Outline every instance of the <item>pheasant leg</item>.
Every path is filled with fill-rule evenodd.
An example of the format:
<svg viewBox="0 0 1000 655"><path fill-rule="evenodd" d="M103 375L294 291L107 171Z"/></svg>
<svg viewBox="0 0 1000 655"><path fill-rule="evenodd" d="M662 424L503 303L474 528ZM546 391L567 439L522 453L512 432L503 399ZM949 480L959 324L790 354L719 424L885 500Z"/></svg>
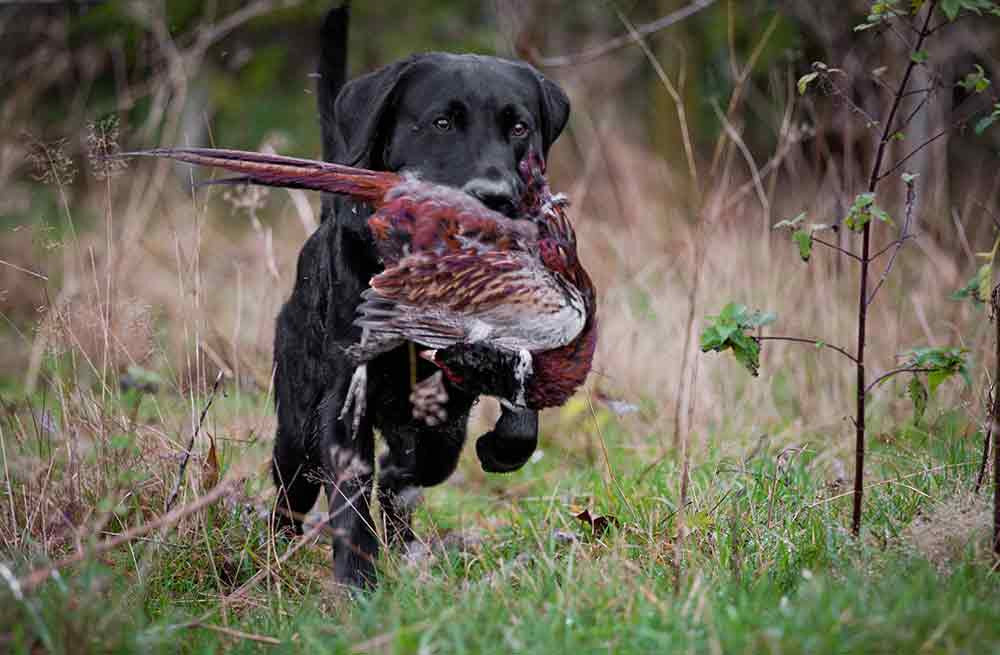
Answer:
<svg viewBox="0 0 1000 655"><path fill-rule="evenodd" d="M353 406L352 428L351 432L352 438L357 432L366 408L367 386L367 363L361 363L355 370L352 376L342 408L338 418L343 421ZM369 329L363 328L360 344L361 348L365 347L369 334Z"/></svg>

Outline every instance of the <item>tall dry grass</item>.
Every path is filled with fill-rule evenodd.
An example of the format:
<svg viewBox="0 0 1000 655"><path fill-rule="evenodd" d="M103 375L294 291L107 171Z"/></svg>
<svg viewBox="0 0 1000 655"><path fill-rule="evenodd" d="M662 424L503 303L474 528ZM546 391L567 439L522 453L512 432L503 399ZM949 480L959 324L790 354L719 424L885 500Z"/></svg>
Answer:
<svg viewBox="0 0 1000 655"><path fill-rule="evenodd" d="M37 169L61 199L59 239L24 228L0 234L2 310L10 328L2 364L19 391L5 395L1 429L7 505L0 513L0 538L8 550L32 545L45 558L103 530L115 530L116 508L132 502L134 522L160 513L211 382L222 370L232 402L209 419L206 432L223 441L225 464L264 465L274 426L269 391L274 318L292 286L297 253L318 215L318 198L280 192L194 190L190 170L162 163L136 163L98 181L91 166L75 172L94 179L85 194L69 197L55 157L47 157ZM755 161L739 140L750 117L742 103L724 111L733 134L720 143L714 175L694 180L687 167L666 161L644 146L629 127L628 108L596 99L585 75L565 77L576 111L570 132L552 153L554 186L570 194L584 262L599 288L600 344L594 372L583 394L625 400L641 410L625 417L623 444L650 462L674 455L677 426L682 425L695 459L708 448L741 450L761 437L818 450L831 478L849 478L854 374L834 353L792 344L765 344L759 381L724 357L696 354L696 339L684 347L689 318L715 313L730 299L779 314L773 333L802 335L849 347L855 333L857 273L832 253L818 249L808 266L799 260L792 245L769 229L776 220L807 210L815 221L836 221L859 190L852 163L829 159L820 170L811 161L816 129L791 90L791 70L773 76L767 88L747 91L753 98L765 93L774 102L769 124L778 146ZM988 335L983 313L947 298L972 273L971 253L987 245L970 241L965 227L982 219L979 199L952 199L953 223L967 255L957 257L926 236L910 243L871 312L870 369L892 369L900 353L916 345L962 344L982 363ZM208 46L199 41L179 59L168 58L163 93L154 93L157 118L145 126L124 126L120 139L138 147L180 142L191 66L180 66ZM594 447L592 430L555 411L545 416L543 446L578 452ZM896 380L875 391L875 425L889 426L910 411ZM953 383L938 395L939 408L961 402L979 413L983 374L978 367L974 390ZM122 380L149 371L162 379L156 394L123 390ZM0 150L0 172L19 169L31 146L21 144ZM87 135L75 133L62 148L80 162ZM206 468L192 465L185 493L198 493ZM266 507L270 487L261 475L251 500ZM918 234L942 221L917 207ZM708 171L712 154L693 153L696 166ZM205 464L209 438L196 443L197 462ZM901 196L883 203L896 217L902 213ZM876 249L896 237L890 228L876 236ZM151 31L168 39L152 15ZM101 217L78 230L83 215ZM471 433L483 428L487 417L476 418ZM984 190L997 179L984 172ZM465 484L477 483L471 466ZM124 472L142 471L137 482Z"/></svg>

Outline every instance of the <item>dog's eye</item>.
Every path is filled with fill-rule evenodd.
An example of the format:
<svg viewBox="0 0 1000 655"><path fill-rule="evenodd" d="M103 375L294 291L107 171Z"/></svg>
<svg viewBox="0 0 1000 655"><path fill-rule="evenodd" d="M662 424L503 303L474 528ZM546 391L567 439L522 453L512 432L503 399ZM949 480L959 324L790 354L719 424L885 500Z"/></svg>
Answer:
<svg viewBox="0 0 1000 655"><path fill-rule="evenodd" d="M510 131L511 137L520 139L526 137L529 132L529 128L524 122L518 121L512 127Z"/></svg>
<svg viewBox="0 0 1000 655"><path fill-rule="evenodd" d="M448 132L452 127L452 121L446 117L439 117L434 120L433 124L436 129L442 132Z"/></svg>

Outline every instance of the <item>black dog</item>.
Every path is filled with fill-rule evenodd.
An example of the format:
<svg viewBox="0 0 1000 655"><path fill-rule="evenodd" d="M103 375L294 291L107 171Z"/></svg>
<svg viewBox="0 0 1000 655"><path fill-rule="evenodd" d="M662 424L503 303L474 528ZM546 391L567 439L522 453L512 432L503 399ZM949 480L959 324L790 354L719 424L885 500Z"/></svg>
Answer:
<svg viewBox="0 0 1000 655"><path fill-rule="evenodd" d="M326 488L334 534L334 570L337 581L357 585L373 583L378 541L369 508L374 466L374 427L381 432L390 450L380 458L378 489L387 541L396 543L412 539L408 508L416 487L440 484L454 471L464 442L469 411L477 398L449 385L446 423L432 428L411 417L411 366L416 366L419 380L436 370L425 360L414 365L410 348L403 347L379 357L368 366L367 408L357 432L352 434L351 417L339 418L353 370L344 349L360 340L360 330L353 325L361 293L380 268L365 222L370 210L347 199L333 196L323 198L323 223L300 250L294 291L278 317L275 347L275 382L278 425L272 471L279 489L276 526L301 532L301 518L315 503L321 486ZM522 189L516 166L530 146L545 154L568 120L569 102L563 91L528 65L490 57L436 53L413 56L345 84L347 9L332 9L323 26L318 94L325 160L380 170L413 171L428 180L464 189L498 211L512 214ZM502 472L519 469L536 448L538 423L537 413L504 411L493 430L477 440L477 452L485 470Z"/></svg>

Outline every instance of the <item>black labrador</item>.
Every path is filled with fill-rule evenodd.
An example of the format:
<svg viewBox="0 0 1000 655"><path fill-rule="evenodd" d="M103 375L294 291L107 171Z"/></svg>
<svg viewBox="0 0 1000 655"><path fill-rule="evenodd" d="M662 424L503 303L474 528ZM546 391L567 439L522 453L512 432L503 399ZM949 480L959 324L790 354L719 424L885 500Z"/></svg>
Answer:
<svg viewBox="0 0 1000 655"><path fill-rule="evenodd" d="M440 484L454 471L465 440L468 415L477 398L448 385L447 421L433 428L413 418L410 399L412 379L423 379L435 370L404 346L369 363L365 414L356 433L351 428L351 417L339 418L354 368L344 350L359 340L360 330L353 325L362 292L381 268L365 223L371 209L344 197L323 197L323 222L300 250L294 291L278 316L275 345L275 387L278 423L272 470L277 487L276 527L301 533L301 517L313 507L321 487L327 491L334 541L335 580L352 585L373 584L378 539L369 508L374 472L374 428L380 431L389 448L379 459L378 492L386 540L397 545L411 539L410 509L419 487ZM545 154L568 120L569 103L564 91L527 64L485 56L436 53L411 56L345 84L347 8L332 9L323 25L318 90L325 160L382 170L415 172L425 179L463 189L498 211L512 213L522 188L516 167L530 146ZM494 429L477 440L477 452L485 471L504 472L519 469L537 447L538 413L504 410Z"/></svg>

